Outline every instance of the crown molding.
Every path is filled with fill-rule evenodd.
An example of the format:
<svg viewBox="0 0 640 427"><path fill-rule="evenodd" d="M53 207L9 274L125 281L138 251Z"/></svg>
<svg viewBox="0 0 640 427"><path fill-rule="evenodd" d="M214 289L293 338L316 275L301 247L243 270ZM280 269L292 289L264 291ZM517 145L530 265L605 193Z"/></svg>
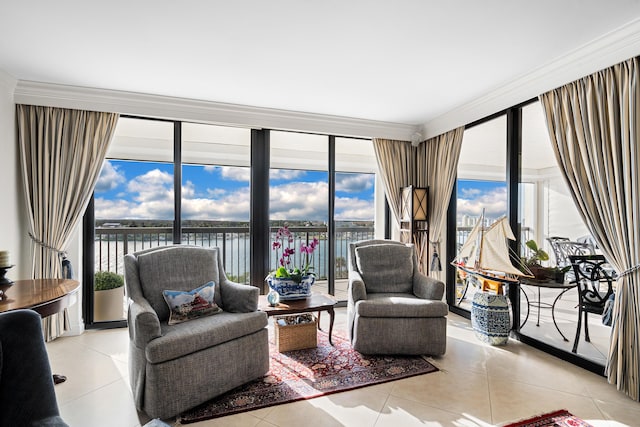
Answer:
<svg viewBox="0 0 640 427"><path fill-rule="evenodd" d="M206 101L130 92L54 84L19 80L14 95L15 103L110 112L132 115L242 127L288 130L328 134L341 136L376 137L404 140L409 140L411 134L417 132L418 126L337 116L317 114Z"/></svg>
<svg viewBox="0 0 640 427"><path fill-rule="evenodd" d="M12 98L13 96L17 81L15 78L0 68L0 90L9 94Z"/></svg>
<svg viewBox="0 0 640 427"><path fill-rule="evenodd" d="M631 58L640 54L640 17L590 42L499 87L495 88L484 95L458 107L422 125L421 130L426 139L433 137L523 102L558 87Z"/></svg>

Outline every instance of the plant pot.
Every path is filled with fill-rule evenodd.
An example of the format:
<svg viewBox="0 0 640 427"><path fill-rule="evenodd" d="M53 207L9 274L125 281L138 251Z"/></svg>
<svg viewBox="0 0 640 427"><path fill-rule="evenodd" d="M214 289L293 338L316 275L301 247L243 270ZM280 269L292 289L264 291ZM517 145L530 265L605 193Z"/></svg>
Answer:
<svg viewBox="0 0 640 427"><path fill-rule="evenodd" d="M277 292L279 295L279 300L282 301L299 299L303 299L311 296L311 287L315 281L315 276L312 275L302 276L302 280L300 283L296 283L293 279L287 278L277 278L270 276L267 277L267 282L270 288Z"/></svg>
<svg viewBox="0 0 640 427"><path fill-rule="evenodd" d="M554 274L554 270L550 268L541 266L530 266L528 267L534 276L536 280L544 281L546 280L553 279Z"/></svg>
<svg viewBox="0 0 640 427"><path fill-rule="evenodd" d="M107 290L94 291L94 322L107 321L124 320L124 286Z"/></svg>

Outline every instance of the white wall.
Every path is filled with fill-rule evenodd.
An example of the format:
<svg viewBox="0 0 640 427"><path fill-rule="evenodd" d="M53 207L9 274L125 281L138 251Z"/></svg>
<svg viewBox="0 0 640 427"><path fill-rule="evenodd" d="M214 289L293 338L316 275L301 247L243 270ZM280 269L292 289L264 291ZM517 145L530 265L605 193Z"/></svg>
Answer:
<svg viewBox="0 0 640 427"><path fill-rule="evenodd" d="M13 100L13 92L16 85L15 79L0 69L0 199L2 208L0 210L0 221L2 225L0 233L0 250L10 250L11 262L16 266L7 272L7 277L13 280L29 277L30 270L29 239L27 235L27 223L25 219L24 199L19 164L19 153L16 136L16 129L15 106Z"/></svg>

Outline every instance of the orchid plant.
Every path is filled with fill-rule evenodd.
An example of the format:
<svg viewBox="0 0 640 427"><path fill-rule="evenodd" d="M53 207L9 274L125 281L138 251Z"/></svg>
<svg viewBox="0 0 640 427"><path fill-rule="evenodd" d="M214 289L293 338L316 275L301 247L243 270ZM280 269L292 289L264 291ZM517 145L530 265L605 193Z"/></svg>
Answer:
<svg viewBox="0 0 640 427"><path fill-rule="evenodd" d="M295 283L300 283L303 277L309 275L314 275L312 266L313 254L319 243L318 239L314 237L308 245L303 243L300 247L300 253L304 254L303 258L303 262L300 267L292 266L292 261L291 257L295 255L294 244L294 236L286 225L279 228L276 234L274 242L272 244L272 248L275 252L279 263L279 268L270 274L274 278L291 278Z"/></svg>

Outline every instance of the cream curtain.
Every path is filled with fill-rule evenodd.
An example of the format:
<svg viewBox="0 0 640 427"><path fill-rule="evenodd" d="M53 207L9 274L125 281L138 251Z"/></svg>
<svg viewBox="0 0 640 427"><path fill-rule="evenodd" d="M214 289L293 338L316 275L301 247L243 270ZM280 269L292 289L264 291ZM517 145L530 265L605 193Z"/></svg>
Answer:
<svg viewBox="0 0 640 427"><path fill-rule="evenodd" d="M540 96L556 157L581 215L604 254L620 274L618 279L608 360L606 369L608 380L635 400L640 400L640 293L640 177L638 171L640 163L640 65L637 57L547 93Z"/></svg>
<svg viewBox="0 0 640 427"><path fill-rule="evenodd" d="M33 243L32 278L53 278L62 277L61 259L73 231L81 219L94 188L118 119L118 114L25 105L17 105L18 135L24 186L29 217L30 235ZM61 334L64 328L61 316L51 316L44 324L46 338L51 339Z"/></svg>
<svg viewBox="0 0 640 427"><path fill-rule="evenodd" d="M431 261L429 270L432 275L439 277L442 266L439 254L441 250L440 244L442 233L446 226L446 215L452 191L457 175L457 169L464 131L464 127L460 127L446 133L430 139L420 144L417 148L417 181L419 186L429 186L429 234Z"/></svg>
<svg viewBox="0 0 640 427"><path fill-rule="evenodd" d="M421 143L417 147L406 141L379 139L373 139L374 147L379 168L385 188L385 193L397 224L399 224L401 206L400 197L400 189L412 184L421 187L429 187L429 239L431 244L432 266L431 270L440 271L439 265L440 237L446 224L446 214L453 185L455 181L464 128L461 127ZM423 263L429 263L429 256L424 256Z"/></svg>
<svg viewBox="0 0 640 427"><path fill-rule="evenodd" d="M403 141L374 138L373 143L379 170L384 184L386 197L395 220L396 224L399 224L401 205L400 196L401 188L415 183L415 149L410 142Z"/></svg>

